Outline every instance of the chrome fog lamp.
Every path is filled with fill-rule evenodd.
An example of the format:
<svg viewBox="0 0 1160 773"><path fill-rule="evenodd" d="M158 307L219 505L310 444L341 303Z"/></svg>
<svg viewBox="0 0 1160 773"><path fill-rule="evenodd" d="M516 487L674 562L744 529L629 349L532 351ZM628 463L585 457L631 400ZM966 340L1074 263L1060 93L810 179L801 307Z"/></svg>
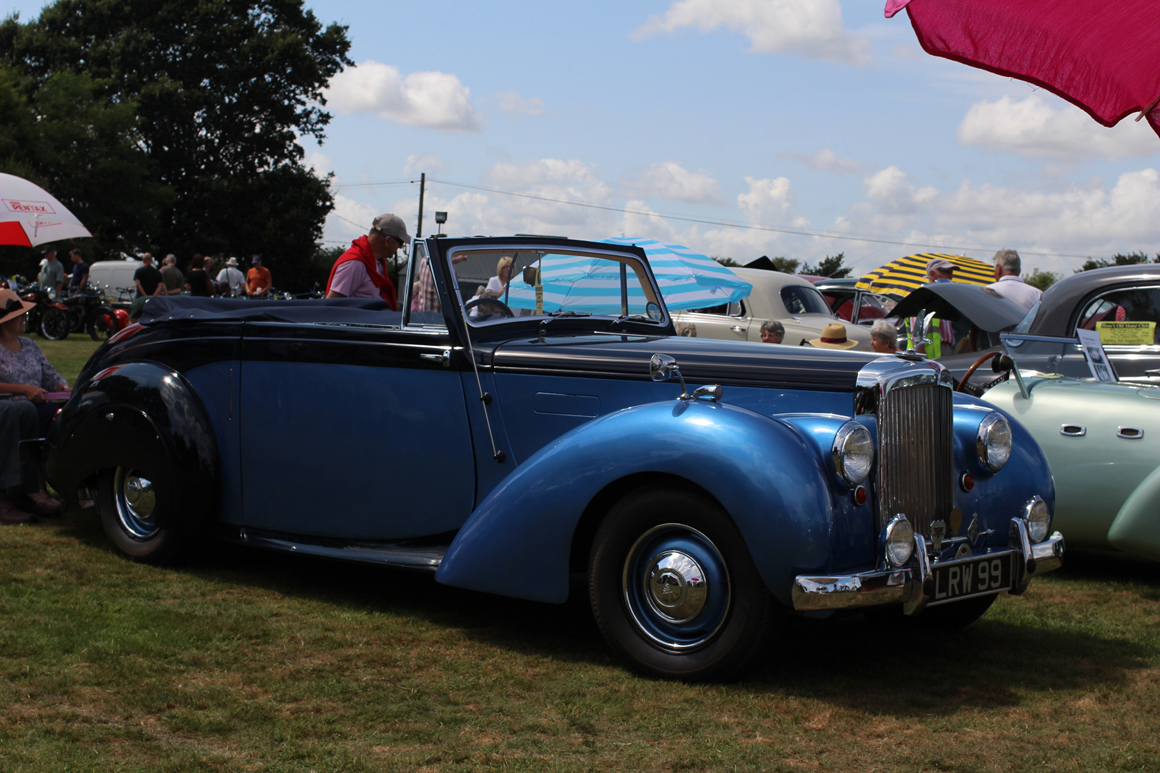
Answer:
<svg viewBox="0 0 1160 773"><path fill-rule="evenodd" d="M1042 498L1035 496L1027 505L1024 517L1027 523L1029 536L1032 542L1037 543L1046 539L1050 525L1051 517L1048 507Z"/></svg>
<svg viewBox="0 0 1160 773"><path fill-rule="evenodd" d="M1000 413L993 412L983 419L979 427L976 439L977 452L980 459L992 473L999 472L1010 458L1012 446L1012 433L1009 423Z"/></svg>
<svg viewBox="0 0 1160 773"><path fill-rule="evenodd" d="M874 459L874 445L869 431L861 424L853 420L842 425L836 434L832 448L833 461L837 474L848 486L853 487L863 482L869 475Z"/></svg>
<svg viewBox="0 0 1160 773"><path fill-rule="evenodd" d="M914 529L904 514L898 514L885 526L885 555L888 562L895 567L901 567L909 561L913 552L914 544Z"/></svg>

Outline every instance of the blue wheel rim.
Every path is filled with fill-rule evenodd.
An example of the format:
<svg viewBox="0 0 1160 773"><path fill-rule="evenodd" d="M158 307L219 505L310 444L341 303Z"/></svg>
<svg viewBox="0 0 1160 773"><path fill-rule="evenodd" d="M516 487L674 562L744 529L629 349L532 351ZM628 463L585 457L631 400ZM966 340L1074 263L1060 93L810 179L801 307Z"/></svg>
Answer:
<svg viewBox="0 0 1160 773"><path fill-rule="evenodd" d="M727 564L713 542L701 532L682 524L670 523L657 526L644 533L632 546L625 559L622 577L623 598L632 619L642 634L658 646L673 651L687 651L707 645L718 635L728 616L731 604L731 586Z"/></svg>

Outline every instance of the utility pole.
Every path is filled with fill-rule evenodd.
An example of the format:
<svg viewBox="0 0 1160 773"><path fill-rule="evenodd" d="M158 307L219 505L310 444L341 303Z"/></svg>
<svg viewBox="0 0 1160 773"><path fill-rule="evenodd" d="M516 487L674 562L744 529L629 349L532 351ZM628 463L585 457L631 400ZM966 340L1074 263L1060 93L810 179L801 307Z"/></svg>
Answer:
<svg viewBox="0 0 1160 773"><path fill-rule="evenodd" d="M421 173L421 178L418 217L418 223L416 231L416 237L421 239L422 233L423 212L425 188L425 173Z"/></svg>

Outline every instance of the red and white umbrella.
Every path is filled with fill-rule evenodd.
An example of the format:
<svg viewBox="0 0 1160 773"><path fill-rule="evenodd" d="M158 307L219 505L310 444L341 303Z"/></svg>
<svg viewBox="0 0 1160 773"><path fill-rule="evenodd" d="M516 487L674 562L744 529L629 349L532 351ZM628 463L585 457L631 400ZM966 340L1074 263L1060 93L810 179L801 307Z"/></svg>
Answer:
<svg viewBox="0 0 1160 773"><path fill-rule="evenodd" d="M1155 0L888 0L885 13L888 18L905 8L921 45L928 53L1042 86L1080 107L1099 123L1111 127L1127 115L1138 114L1160 135L1160 59L1155 52L1160 36L1160 11Z"/></svg>
<svg viewBox="0 0 1160 773"><path fill-rule="evenodd" d="M14 245L31 247L46 243L73 238L91 237L92 235L69 210L56 199L38 186L17 176L0 173L0 245Z"/></svg>

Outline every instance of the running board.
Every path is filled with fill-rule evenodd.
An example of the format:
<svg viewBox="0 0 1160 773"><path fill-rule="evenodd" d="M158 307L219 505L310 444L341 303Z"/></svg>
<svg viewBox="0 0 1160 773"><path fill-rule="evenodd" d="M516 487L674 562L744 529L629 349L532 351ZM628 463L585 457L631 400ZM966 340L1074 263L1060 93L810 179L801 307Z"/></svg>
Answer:
<svg viewBox="0 0 1160 773"><path fill-rule="evenodd" d="M230 541L249 546L349 561L356 561L412 570L437 571L447 550L447 546L409 546L398 544L371 545L366 543L341 545L326 545L255 534L242 529L229 536Z"/></svg>

